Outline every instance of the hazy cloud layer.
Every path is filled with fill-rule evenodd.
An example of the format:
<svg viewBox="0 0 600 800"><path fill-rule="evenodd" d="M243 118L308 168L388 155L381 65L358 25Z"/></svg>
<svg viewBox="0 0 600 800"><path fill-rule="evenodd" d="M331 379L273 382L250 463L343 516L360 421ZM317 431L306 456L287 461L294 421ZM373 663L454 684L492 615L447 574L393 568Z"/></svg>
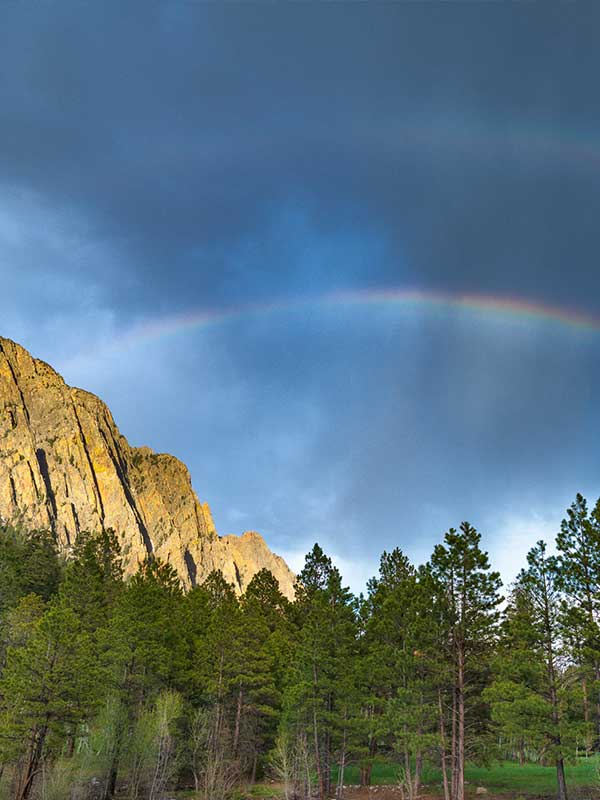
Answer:
<svg viewBox="0 0 600 800"><path fill-rule="evenodd" d="M599 7L426 4L203 5L186 3L108 5L6 4L0 12L0 333L16 339L108 402L129 440L175 453L189 464L198 491L212 506L221 533L255 527L294 562L317 539L341 560L355 586L375 567L380 550L398 544L423 560L444 530L466 518L479 525L507 577L533 538L552 534L576 490L600 495L598 415L600 336L546 323L453 311L316 305L235 319L145 343L126 339L137 326L195 311L294 301L347 290L400 287L520 297L600 314L600 108L597 102Z"/></svg>

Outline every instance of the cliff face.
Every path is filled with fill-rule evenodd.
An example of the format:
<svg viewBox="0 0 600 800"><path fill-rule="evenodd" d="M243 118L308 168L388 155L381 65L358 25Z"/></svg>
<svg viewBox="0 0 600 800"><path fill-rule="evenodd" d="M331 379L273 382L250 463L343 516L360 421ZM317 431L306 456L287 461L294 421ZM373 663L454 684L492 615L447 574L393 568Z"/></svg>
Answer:
<svg viewBox="0 0 600 800"><path fill-rule="evenodd" d="M201 582L214 569L221 569L226 579L242 592L254 574L264 566L274 574L285 596L293 597L293 576L283 559L273 554L258 533L220 537L216 534L208 505L200 503L192 488L187 467L171 455L155 454L150 448L132 448L119 431L107 406L93 394L68 386L53 369L10 340L0 337L0 517L4 521L22 522L31 528L52 529L61 548L67 552L79 532L112 528L119 536L127 572L135 571L136 566L149 552L172 564L187 587Z"/></svg>

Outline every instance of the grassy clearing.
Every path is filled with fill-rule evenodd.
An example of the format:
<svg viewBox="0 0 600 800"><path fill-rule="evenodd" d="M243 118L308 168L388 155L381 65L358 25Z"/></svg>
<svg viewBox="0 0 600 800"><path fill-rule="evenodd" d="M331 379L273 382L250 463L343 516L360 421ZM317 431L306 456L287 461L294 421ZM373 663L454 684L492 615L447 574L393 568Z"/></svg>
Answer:
<svg viewBox="0 0 600 800"><path fill-rule="evenodd" d="M511 762L507 762L487 769L475 767L469 767L466 771L466 778L470 783L486 787L489 791L501 793L534 794L554 796L556 792L556 768L531 764L520 766ZM597 789L600 785L600 777L598 773L600 766L600 761L594 757L566 767L567 786L572 789L579 788L586 788Z"/></svg>
<svg viewBox="0 0 600 800"><path fill-rule="evenodd" d="M468 794L473 795L476 787L485 787L491 796L552 798L556 795L556 770L552 767L546 767L534 764L527 764L522 767L512 762L497 763L488 768L469 765L466 769L466 776ZM579 798L600 798L600 757L594 757L566 767L568 790ZM398 781L396 764L381 760L374 764L372 785L394 785ZM239 798L254 798L258 800L279 800L282 796L281 786L270 783L260 783L248 790L240 793ZM426 768L423 775L424 791L427 795L442 795L441 773L438 769ZM359 771L357 767L350 766L345 769L345 785L359 784ZM194 792L177 794L181 798L194 798Z"/></svg>
<svg viewBox="0 0 600 800"><path fill-rule="evenodd" d="M483 786L491 793L514 795L527 795L554 796L556 789L556 771L554 767L546 767L535 764L527 764L522 767L512 762L493 764L489 768L467 765L464 777L470 787ZM567 786L572 789L590 788L595 790L600 796L600 758L594 757L566 767ZM397 783L397 766L389 762L381 761L374 764L372 780L373 785L388 785ZM430 793L442 793L442 777L439 769L425 768L422 781ZM355 784L359 782L359 769L355 767L347 767L345 774L345 784Z"/></svg>
<svg viewBox="0 0 600 800"><path fill-rule="evenodd" d="M249 794L250 797L265 800L273 798L282 798L282 789L276 786L261 784L253 787Z"/></svg>

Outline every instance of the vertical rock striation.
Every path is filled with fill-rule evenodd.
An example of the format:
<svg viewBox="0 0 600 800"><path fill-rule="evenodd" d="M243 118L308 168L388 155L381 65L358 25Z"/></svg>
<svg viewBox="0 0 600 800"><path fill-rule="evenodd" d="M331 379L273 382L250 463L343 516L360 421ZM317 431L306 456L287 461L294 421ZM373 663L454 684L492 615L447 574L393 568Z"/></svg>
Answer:
<svg viewBox="0 0 600 800"><path fill-rule="evenodd" d="M80 531L112 528L119 535L127 572L132 572L149 552L173 565L187 588L202 581L213 569L221 569L226 579L242 592L256 572L267 567L279 581L283 593L292 598L294 577L283 560L271 552L258 533L249 532L239 536L217 536L208 504L200 503L192 488L189 472L184 464L172 456L154 453L149 447L133 448L121 435L107 406L96 395L68 386L56 371L10 340L0 337L0 518L32 528L52 530L61 549L66 553Z"/></svg>

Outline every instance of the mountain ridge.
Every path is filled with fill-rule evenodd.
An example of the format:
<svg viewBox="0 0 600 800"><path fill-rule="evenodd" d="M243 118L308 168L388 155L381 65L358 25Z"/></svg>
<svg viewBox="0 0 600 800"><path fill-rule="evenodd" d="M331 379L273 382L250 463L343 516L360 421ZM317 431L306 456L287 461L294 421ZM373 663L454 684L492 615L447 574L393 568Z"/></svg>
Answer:
<svg viewBox="0 0 600 800"><path fill-rule="evenodd" d="M52 366L32 356L24 347L9 339L0 336L0 518L6 522L19 522L34 528L51 529L61 550L67 553L80 531L112 528L119 535L126 572L131 573L149 553L173 564L186 588L201 582L213 569L221 569L226 579L242 593L254 574L262 568L271 569L285 595L292 598L294 577L282 558L271 552L258 532L249 531L240 536L218 536L208 504L200 502L193 489L187 466L170 454L156 453L149 447L132 447L120 432L107 405L99 397L83 389L69 386Z"/></svg>

